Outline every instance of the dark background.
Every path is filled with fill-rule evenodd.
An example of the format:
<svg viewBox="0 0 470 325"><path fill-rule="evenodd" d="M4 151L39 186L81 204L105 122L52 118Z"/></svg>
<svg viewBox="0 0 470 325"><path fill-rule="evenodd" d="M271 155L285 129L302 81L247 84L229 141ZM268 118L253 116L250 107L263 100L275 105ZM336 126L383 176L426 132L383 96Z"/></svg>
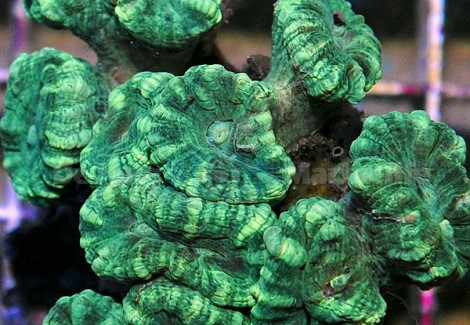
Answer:
<svg viewBox="0 0 470 325"><path fill-rule="evenodd" d="M372 28L379 38L396 37L408 37L413 36L415 32L416 22L415 16L417 1L409 0L350 0L354 11L365 16L367 22ZM272 15L272 8L275 2L274 0L232 0L231 4L236 10L237 14L230 18L230 23L243 30L251 30L256 29L269 32L271 27ZM470 0L452 0L446 2L446 32L449 37L463 37L470 36Z"/></svg>
<svg viewBox="0 0 470 325"><path fill-rule="evenodd" d="M379 37L407 37L414 34L415 24L415 9L417 1L409 0L351 0L354 11L365 16L369 24ZM269 31L271 27L272 15L272 7L275 2L274 0L232 0L230 4L237 10L237 14L230 18L230 23L240 29ZM452 0L446 2L446 15L448 22L446 28L448 35L452 37L461 37L470 36L470 26L469 22L470 4L470 0ZM2 0L0 3L0 23L5 25L8 20L8 8L13 1L11 0Z"/></svg>

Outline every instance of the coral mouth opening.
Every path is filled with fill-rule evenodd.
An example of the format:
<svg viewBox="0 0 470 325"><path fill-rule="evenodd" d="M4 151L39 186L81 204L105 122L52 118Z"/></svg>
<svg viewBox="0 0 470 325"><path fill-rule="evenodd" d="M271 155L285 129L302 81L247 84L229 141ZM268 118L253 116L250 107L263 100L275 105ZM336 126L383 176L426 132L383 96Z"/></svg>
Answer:
<svg viewBox="0 0 470 325"><path fill-rule="evenodd" d="M335 13L333 16L334 25L337 26L342 27L346 26L346 23L344 18L342 14L340 13Z"/></svg>

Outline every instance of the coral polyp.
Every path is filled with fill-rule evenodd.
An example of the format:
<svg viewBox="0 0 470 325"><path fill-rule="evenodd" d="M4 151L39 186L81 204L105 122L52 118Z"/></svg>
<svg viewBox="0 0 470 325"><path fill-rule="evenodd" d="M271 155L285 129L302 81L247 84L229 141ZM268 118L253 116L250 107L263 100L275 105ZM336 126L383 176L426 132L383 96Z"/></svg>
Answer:
<svg viewBox="0 0 470 325"><path fill-rule="evenodd" d="M379 117L370 117L365 121L362 135L351 145L351 155L354 160L349 181L352 192L352 200L364 210L364 228L377 253L389 260L390 264L395 266L393 272L408 277L412 282L425 286L441 282L455 275L463 276L468 266L469 252L467 240L469 234L463 215L468 215L469 203L464 201L470 192L470 184L463 166L466 147L464 140L444 124L432 122L424 111L416 111L409 114L395 112Z"/></svg>
<svg viewBox="0 0 470 325"><path fill-rule="evenodd" d="M95 135L89 146L82 152L82 171L92 184L100 184L113 173L130 174L146 166L158 167L167 182L189 195L213 201L224 201L230 203L257 203L281 199L288 189L296 169L282 147L277 143L272 127L271 107L275 98L272 88L261 82L251 81L246 74L235 74L218 65L204 65L189 69L182 78L165 73L141 73L117 88L110 94L109 113L95 125Z"/></svg>
<svg viewBox="0 0 470 325"><path fill-rule="evenodd" d="M68 54L54 49L47 48L31 54L22 54L10 68L11 73L5 100L5 113L0 123L0 132L5 153L3 164L12 179L13 185L20 198L36 205L48 205L59 198L62 190L79 172L79 160L80 152L92 138L92 126L106 110L106 99L109 92L109 83L106 77L99 73L97 69L85 61L75 58Z"/></svg>
<svg viewBox="0 0 470 325"><path fill-rule="evenodd" d="M103 296L94 292L91 290L86 290L70 297L64 297L58 300L53 310L47 316L44 321L44 324L57 325L72 325L85 324L108 325L112 324L121 325L125 324L124 314L122 306L109 297Z"/></svg>
<svg viewBox="0 0 470 325"><path fill-rule="evenodd" d="M114 10L115 14L119 21L134 38L154 47L167 48L184 48L189 43L196 40L219 24L222 20L221 0L191 0L157 1L141 0L139 1L123 0L118 2ZM173 28L168 28L170 23Z"/></svg>
<svg viewBox="0 0 470 325"><path fill-rule="evenodd" d="M370 28L365 23L363 17L354 13L349 2L338 0L330 1L280 0L276 3L273 30L273 47L271 72L268 78L280 84L290 73L302 85L308 95L328 101L345 101L356 103L363 99L366 92L381 78L380 61L380 44Z"/></svg>

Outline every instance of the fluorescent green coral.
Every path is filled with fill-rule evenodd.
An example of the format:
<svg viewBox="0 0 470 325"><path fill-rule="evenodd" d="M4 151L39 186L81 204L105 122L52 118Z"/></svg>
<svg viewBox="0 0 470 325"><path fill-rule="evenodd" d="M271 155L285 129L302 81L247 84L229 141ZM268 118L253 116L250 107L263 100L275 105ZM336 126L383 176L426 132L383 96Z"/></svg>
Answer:
<svg viewBox="0 0 470 325"><path fill-rule="evenodd" d="M364 223L368 239L373 245L375 253L386 258L388 266L396 273L407 276L410 280L424 286L442 282L456 274L462 277L468 266L470 249L468 243L469 202L470 184L463 165L465 154L465 142L444 124L432 122L424 111L416 111L410 114L395 112L379 117L375 116L366 120L362 134L351 146L351 152L354 162L349 180L355 204L366 212Z"/></svg>
<svg viewBox="0 0 470 325"><path fill-rule="evenodd" d="M2 144L5 149L5 158L3 163L11 178L15 189L21 198L35 204L45 205L58 198L63 187L70 182L78 172L80 150L90 141L92 134L92 126L105 110L109 86L107 80L91 65L66 53L47 48L32 54L22 54L11 67L5 101L5 114L0 123L0 130L2 137Z"/></svg>
<svg viewBox="0 0 470 325"><path fill-rule="evenodd" d="M160 279L146 284L133 287L123 302L126 315L126 319L129 324L138 325L166 324L205 325L217 324L246 325L250 324L249 319L240 312L229 309L220 308L212 303L198 292L177 285L168 280Z"/></svg>
<svg viewBox="0 0 470 325"><path fill-rule="evenodd" d="M270 87L260 82L253 82L244 74L236 74L226 71L221 65L200 66L189 69L183 77L177 77L168 82L167 86L154 101L155 105L146 116L139 120L138 125L141 140L136 147L137 155L148 156L150 163L159 167L165 179L177 189L185 192L190 196L216 201L224 201L228 203L254 203L271 201L282 198L290 185L295 169L291 161L281 146L277 144L274 133L271 128L271 115L269 109L275 96Z"/></svg>
<svg viewBox="0 0 470 325"><path fill-rule="evenodd" d="M110 297L102 296L90 290L86 290L70 297L61 297L49 312L42 325L80 325L84 324L95 325L122 325L126 324L124 317L123 309L121 305L113 301Z"/></svg>
<svg viewBox="0 0 470 325"><path fill-rule="evenodd" d="M120 22L135 38L143 41L147 44L158 47L179 48L184 46L190 41L196 39L218 24L222 21L221 0L174 0L170 1L154 0L122 0L117 2L115 10L117 16Z"/></svg>
<svg viewBox="0 0 470 325"><path fill-rule="evenodd" d="M220 6L220 0L188 1L175 0L171 1L144 1L74 0L25 0L24 5L31 18L50 27L60 29L68 29L88 43L97 54L101 65L119 81L124 81L135 73L141 71L167 71L178 73L183 71L194 50L200 39L221 21L222 17Z"/></svg>
<svg viewBox="0 0 470 325"><path fill-rule="evenodd" d="M470 184L463 166L466 144L446 126L430 121L424 112L396 113L366 119L363 132L350 149L354 162L349 180L351 193L346 193L339 203L317 197L301 200L277 217L275 213L293 181L295 167L283 148L317 132L331 116L338 110L359 102L380 77L380 45L361 15L355 15L345 0L279 0L275 6L271 69L264 81L251 81L246 74L230 72L220 65L202 65L186 69L195 48L222 22L223 0L54 0L24 0L29 16L54 28L68 28L84 40L98 53L100 68L104 66L120 84L110 94L106 79L87 63L52 49L21 57L12 67L6 97L6 113L0 124L5 153L5 164L21 197L40 205L59 197L60 191L76 174L80 163L81 171L94 190L80 211L81 245L93 270L100 276L134 285L121 305L91 291L60 299L47 317L44 324L293 324L379 324L387 309L379 289L400 279L427 287L464 274L470 263L469 227ZM172 73L137 72L144 70Z"/></svg>
<svg viewBox="0 0 470 325"><path fill-rule="evenodd" d="M155 99L174 75L167 73L159 73L143 72L137 74L125 83L113 89L108 98L108 112L93 126L93 138L81 154L80 161L82 173L88 182L94 186L106 184L111 180L121 177L130 176L141 170L149 170L148 159L143 159L140 155L136 156L132 153L138 136L137 121L144 116L156 104Z"/></svg>
<svg viewBox="0 0 470 325"><path fill-rule="evenodd" d="M301 83L309 96L331 102L346 101L357 103L365 96L365 92L371 88L381 77L380 62L380 44L369 27L364 22L364 18L352 12L350 3L344 0L279 0L275 7L273 30L272 63L271 71L268 77L273 83L282 83L282 80L293 79L294 83Z"/></svg>
<svg viewBox="0 0 470 325"><path fill-rule="evenodd" d="M157 173L141 173L131 178L121 178L95 190L82 208L80 214L81 244L94 271L100 276L111 277L121 281L147 280L161 275L199 292L218 305L240 306L250 306L255 303L250 290L257 277L256 269L251 268L245 256L246 251L237 248L246 246L253 241L261 241L261 232L275 221L275 216L267 204L248 206L206 201L196 198L191 198L165 185Z"/></svg>
<svg viewBox="0 0 470 325"><path fill-rule="evenodd" d="M317 197L305 200L300 200L286 212L281 214L279 223L264 232L264 239L270 257L260 271L260 279L256 292L257 304L252 310L252 315L257 322L269 324L307 324L306 317L303 311L305 307L313 324L377 324L385 314L386 305L379 291L380 282L375 274L375 268L372 257L365 246L359 241L359 235L351 229L343 212L343 207L338 203Z"/></svg>
<svg viewBox="0 0 470 325"><path fill-rule="evenodd" d="M236 317L241 321L245 321L233 308L241 310L252 307L252 323L306 324L307 316L321 323L363 322L367 324L377 323L384 314L385 305L379 293L379 281L374 275L372 259L366 248L361 245L357 235L349 227L339 204L318 198L301 201L282 215L279 222L266 204L248 206L206 201L189 197L166 186L157 173L140 173L131 178L119 178L105 186L98 187L81 210L81 243L93 268L100 276L111 277L121 281L154 280L132 290L124 305L128 321L133 324L175 319L192 325L191 320L185 320L189 307L179 308L191 303L180 295L193 297L203 309L194 313L197 317L194 324L200 324L218 317ZM176 307L173 294L182 299ZM231 307L222 313L220 306ZM310 315L304 312L306 306Z"/></svg>
<svg viewBox="0 0 470 325"><path fill-rule="evenodd" d="M82 154L82 172L93 185L105 183L107 179L132 173L136 170L150 166L158 167L166 180L177 189L192 196L214 201L224 201L228 203L256 203L281 199L291 183L295 168L282 147L278 145L271 127L271 115L269 109L274 99L273 89L260 82L253 82L244 74L235 74L218 65L193 67L182 77L172 77L168 74L139 74L110 94L110 113L94 127L94 139Z"/></svg>

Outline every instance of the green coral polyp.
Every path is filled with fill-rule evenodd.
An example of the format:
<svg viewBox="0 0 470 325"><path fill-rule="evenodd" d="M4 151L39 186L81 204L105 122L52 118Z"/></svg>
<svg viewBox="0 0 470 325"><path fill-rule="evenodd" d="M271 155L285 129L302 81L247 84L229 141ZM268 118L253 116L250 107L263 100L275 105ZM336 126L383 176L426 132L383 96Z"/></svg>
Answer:
<svg viewBox="0 0 470 325"><path fill-rule="evenodd" d="M275 98L271 88L259 82L253 82L244 74L236 74L226 71L221 65L191 67L184 76L171 79L164 90L153 100L155 104L148 114L138 122L141 141L137 145L137 152L143 155L150 151L149 162L159 167L166 180L179 190L186 192L189 196L200 197L207 200L231 203L251 203L266 202L282 198L290 184L295 168L282 147L277 144L275 136L271 128L271 117L269 109Z"/></svg>
<svg viewBox="0 0 470 325"><path fill-rule="evenodd" d="M138 171L149 169L148 160L141 155L135 155L135 148L138 137L137 123L155 104L154 99L164 88L167 82L174 77L168 73L159 73L143 72L137 74L125 83L113 89L108 98L108 111L93 127L93 137L88 145L82 152L80 158L81 172L88 182L93 186L103 185L116 178L130 176Z"/></svg>
<svg viewBox="0 0 470 325"><path fill-rule="evenodd" d="M381 78L380 61L380 44L369 27L364 22L364 18L352 12L350 3L344 0L327 1L323 0L280 0L276 3L273 30L272 67L268 78L273 84L281 83L289 77L300 82L308 95L320 99L332 102L345 101L357 103L364 98L366 92Z"/></svg>
<svg viewBox="0 0 470 325"><path fill-rule="evenodd" d="M5 150L4 166L9 173L16 191L22 199L38 205L48 205L60 197L61 190L77 176L80 151L88 144L92 136L91 127L106 110L106 100L109 90L108 80L89 64L66 53L47 48L31 54L22 54L11 67L11 77L8 84L5 100L5 114L0 123L0 132L2 136L2 144Z"/></svg>
<svg viewBox="0 0 470 325"><path fill-rule="evenodd" d="M83 324L104 325L122 325L126 324L122 305L115 302L112 298L100 295L90 290L86 290L70 297L64 297L58 300L56 304L52 308L43 322L44 325L79 325Z"/></svg>
<svg viewBox="0 0 470 325"><path fill-rule="evenodd" d="M184 76L176 77L165 73L139 74L112 92L110 96L108 115L94 127L95 137L82 154L82 172L92 185L104 184L111 175L130 175L135 171L153 166L158 167L165 179L177 189L195 197L213 201L224 201L228 203L258 203L281 199L290 185L295 168L282 147L277 144L275 135L271 128L271 117L269 109L275 97L270 87L260 82L253 82L246 75L229 72L219 65L193 67ZM110 132L116 135L109 138Z"/></svg>
<svg viewBox="0 0 470 325"><path fill-rule="evenodd" d="M468 211L468 202L461 205L455 204L470 191L470 183L463 167L465 148L464 141L445 125L431 121L424 111L416 111L409 114L395 112L379 117L371 117L365 120L363 134L351 145L351 152L354 162L349 180L349 184L353 193L352 199L365 209L367 213L364 220L365 229L378 254L385 256L391 261L393 272L405 275L412 281L424 286L441 283L455 274L462 276L468 267L468 257L469 249L465 238L468 234L463 231L467 222L462 219L463 211Z"/></svg>
<svg viewBox="0 0 470 325"><path fill-rule="evenodd" d="M221 0L183 0L163 1L159 0L155 1L145 0L123 0L118 2L115 11L116 15L123 26L136 38L154 46L162 47L177 48L185 46L188 42L199 37L217 25L222 21ZM173 28L168 28L169 24Z"/></svg>
<svg viewBox="0 0 470 325"><path fill-rule="evenodd" d="M214 121L209 127L207 132L207 136L208 142L218 147L222 147L223 144L228 144L234 132L236 125L233 121ZM230 152L230 146L223 146L229 148L225 149Z"/></svg>

